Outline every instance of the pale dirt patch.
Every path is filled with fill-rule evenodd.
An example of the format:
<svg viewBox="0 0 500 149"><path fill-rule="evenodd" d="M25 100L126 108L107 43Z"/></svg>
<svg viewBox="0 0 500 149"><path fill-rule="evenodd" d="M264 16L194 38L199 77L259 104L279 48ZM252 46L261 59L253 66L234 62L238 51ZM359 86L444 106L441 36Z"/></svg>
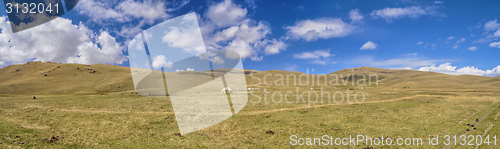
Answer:
<svg viewBox="0 0 500 149"><path fill-rule="evenodd" d="M291 110L301 109L316 108L331 106L340 106L356 104L364 104L377 103L392 102L397 101L414 98L414 97L429 96L442 96L440 95L414 95L412 96L411 96L399 98L388 100L377 101L358 103L339 104L327 104L321 105L305 106L289 108L285 108L272 110L265 110L248 112L240 113L243 115L255 115L267 113L284 111Z"/></svg>

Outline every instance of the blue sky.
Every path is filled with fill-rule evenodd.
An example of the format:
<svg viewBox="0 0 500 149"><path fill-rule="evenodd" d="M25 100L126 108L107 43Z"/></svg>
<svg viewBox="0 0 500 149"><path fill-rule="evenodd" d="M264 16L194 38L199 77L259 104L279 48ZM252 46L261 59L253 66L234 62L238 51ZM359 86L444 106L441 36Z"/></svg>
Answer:
<svg viewBox="0 0 500 149"><path fill-rule="evenodd" d="M225 1L159 1L153 0L137 1L129 0L119 1L81 0L76 8L59 18L31 29L14 34L9 32L10 28L6 22L6 12L1 10L0 16L4 19L0 25L2 32L0 36L0 67L35 60L69 63L104 63L125 66L129 66L127 44L143 29L147 29L164 21L193 12L197 15L201 32L207 49L225 49L237 51L243 57L243 64L246 69L267 70L308 71L315 74L330 73L340 69L365 66L396 69L408 69L440 72L450 74L469 74L485 76L500 76L500 39L500 1L414 1L410 0L388 1L268 1L261 0ZM190 49L180 41L175 43L180 49Z"/></svg>

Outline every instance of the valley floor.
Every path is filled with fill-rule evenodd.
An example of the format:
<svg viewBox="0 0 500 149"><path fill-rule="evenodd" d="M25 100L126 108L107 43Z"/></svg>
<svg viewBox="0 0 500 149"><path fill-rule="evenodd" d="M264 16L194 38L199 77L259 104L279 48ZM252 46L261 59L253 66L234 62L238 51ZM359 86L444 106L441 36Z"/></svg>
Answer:
<svg viewBox="0 0 500 149"><path fill-rule="evenodd" d="M330 102L324 97L323 103L307 100L296 100L296 94L290 94L287 101L294 101L293 103L281 102L272 102L273 89L268 95L253 91L249 96L249 101L244 109L232 117L208 128L181 136L176 135L179 131L173 109L168 97L142 97L130 92L120 92L101 95L39 95L35 101L31 95L0 95L0 148L195 148L302 148L309 147L360 148L366 147L387 148L500 148L500 141L494 142L492 136L500 134L500 106L500 93L489 91L479 92L447 91L396 90L371 88L362 91L367 95L363 103L336 103ZM356 145L341 146L333 145L324 146L316 142L316 146L291 146L291 135L301 138L320 138L324 135L342 138L352 136L361 135L373 138L409 138L423 138L422 145L368 145L363 141ZM444 145L444 135L457 136L458 142L460 135L486 137L490 135L490 145L485 144L468 146L453 145L453 140L449 146ZM437 135L440 139L440 145L430 146L427 139ZM307 92L302 97L307 97L310 90L300 87L300 93ZM476 125L476 131L466 124ZM265 133L270 130L275 133ZM286 90L296 90L291 88Z"/></svg>

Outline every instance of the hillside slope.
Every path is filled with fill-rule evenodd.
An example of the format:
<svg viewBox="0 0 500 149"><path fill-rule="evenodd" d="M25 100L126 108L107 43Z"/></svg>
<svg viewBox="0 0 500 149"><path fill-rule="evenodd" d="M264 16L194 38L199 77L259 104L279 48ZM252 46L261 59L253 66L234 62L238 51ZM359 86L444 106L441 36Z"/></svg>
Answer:
<svg viewBox="0 0 500 149"><path fill-rule="evenodd" d="M278 87L281 82L281 75L283 75L283 84L288 87L303 86L342 86L349 87L358 86L358 82L362 83L365 82L368 87L370 82L372 87L391 89L401 89L404 87L409 87L413 90L425 90L448 91L452 90L469 91L479 90L484 91L500 92L500 77L486 77L466 75L455 76L432 72L425 72L413 70L404 70L384 69L369 67L358 67L360 68L344 69L326 75L326 81L325 76L313 75L309 75L309 84L306 84L307 80L304 73L293 71L272 70L264 71L245 70L247 86L261 86L262 87L269 86L264 84L264 76L267 84ZM131 72L128 67L100 64L93 65L73 64L45 63L43 62L30 62L25 64L11 65L0 69L0 94L26 94L30 95L51 94L91 94L107 92L117 92L134 90ZM191 72L177 72L184 76ZM315 84L311 84L313 76ZM357 76L364 73L365 77ZM351 83L354 75L354 85ZM378 86L376 77L374 75L378 76ZM338 85L331 85L337 83L338 77ZM287 81L288 74L290 76ZM368 77L372 75L371 79Z"/></svg>
<svg viewBox="0 0 500 149"><path fill-rule="evenodd" d="M380 86L390 87L401 88L405 86L417 89L425 89L448 90L458 89L459 90L472 90L476 89L493 90L500 90L500 77L486 77L470 75L451 75L433 72L429 72L413 70L404 70L384 69L369 67L358 67L360 68L345 69L333 73L337 74L344 74L345 77L348 74L366 74L367 76L370 74L374 74L378 75L380 82Z"/></svg>
<svg viewBox="0 0 500 149"><path fill-rule="evenodd" d="M401 89L404 87L408 87L413 90L435 90L444 91L453 90L470 91L479 90L500 92L500 77L487 77L468 75L450 75L433 72L428 72L413 70L383 69L371 67L359 67L357 68L344 69L324 75L309 75L308 80L303 73L295 71L287 72L289 71L273 70L264 71L253 73L251 77L247 77L247 84L251 84L257 86L268 86L264 84L264 76L265 78L265 83L275 85L281 83L281 74L283 77L283 82L284 86L339 86L353 87L358 86L368 86L380 88L395 89ZM358 83L362 84L365 83L365 85L358 85Z"/></svg>
<svg viewBox="0 0 500 149"><path fill-rule="evenodd" d="M29 62L25 64L11 65L0 69L0 94L30 94L34 95L41 94L88 94L104 92L111 92L132 90L134 89L129 67L100 64L93 65L73 64L46 63L40 62Z"/></svg>

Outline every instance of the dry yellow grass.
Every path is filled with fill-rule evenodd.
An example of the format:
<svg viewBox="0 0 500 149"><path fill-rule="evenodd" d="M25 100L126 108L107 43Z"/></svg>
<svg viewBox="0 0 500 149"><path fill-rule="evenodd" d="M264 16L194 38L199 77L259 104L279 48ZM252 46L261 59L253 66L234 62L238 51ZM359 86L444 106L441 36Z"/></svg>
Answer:
<svg viewBox="0 0 500 149"><path fill-rule="evenodd" d="M133 86L129 67L124 67L100 64L93 65L71 64L48 63L36 62L28 62L30 63L15 65L11 65L0 69L0 94L24 94L37 95L44 94L48 95L69 94L90 94L104 92L129 91L134 89ZM90 73L91 71L95 71L95 73Z"/></svg>
<svg viewBox="0 0 500 149"><path fill-rule="evenodd" d="M5 90L0 95L0 148L160 148L290 148L290 135L312 138L327 135L339 137L345 137L349 135L367 135L374 138L383 136L392 138L405 137L421 137L425 139L430 135L500 135L498 114L500 116L500 94L499 77L453 76L436 73L405 70L391 70L365 67L339 71L335 73L344 77L350 74L377 74L381 81L376 86L374 81L364 89L351 82L339 85L325 84L322 76L319 84L315 83L314 88L323 87L323 91L334 92L338 91L345 92L349 87L366 95L366 100L362 103L328 103L326 98L319 102L296 100L297 94L292 94L286 98L294 103L272 102L273 93L306 92L305 98L309 92L322 93L318 90L310 90L312 85L286 84L286 74L295 74L297 77L303 73L272 70L251 73L249 69L246 78L248 87L266 89L270 94L262 94L262 90L250 92L248 103L242 111L230 118L208 128L179 137L174 134L179 132L169 97L141 97L130 91L133 87L128 68L104 65L90 65L103 76L94 80L91 76L96 74L73 72L73 67L86 68L82 65L37 63L33 64L10 66L0 70L0 88ZM50 84L51 79L45 79L37 72L28 68L45 71L59 65L68 69L66 74L50 74L54 75L74 75L70 77L57 76L67 80ZM53 87L39 91L31 91L18 86L35 81ZM445 148L444 144L430 147L425 140L423 146L372 146L378 148ZM77 86L73 82L79 77L92 83ZM328 146L338 148L363 148L371 145L361 144L357 146ZM276 86L276 81L280 82L278 74L285 75L285 86ZM476 125L477 129L466 133L467 123ZM123 87L119 89L105 83L122 82ZM257 78L263 79L266 74L266 82L273 85L258 84ZM500 148L492 144L488 145L482 144L477 148ZM106 70L113 70L116 76L104 76ZM54 142L43 141L53 136L60 139ZM10 74L18 68L22 68L17 77ZM313 147L322 148L327 146L293 146L297 148ZM109 95L93 94L105 90ZM33 94L45 94L37 96L37 100L32 100ZM267 130L273 130L274 135L266 134ZM462 148L475 148L477 145L460 147ZM327 81L332 80L333 76L327 75ZM456 148L461 146L449 146L449 148ZM354 78L356 83L361 78Z"/></svg>

